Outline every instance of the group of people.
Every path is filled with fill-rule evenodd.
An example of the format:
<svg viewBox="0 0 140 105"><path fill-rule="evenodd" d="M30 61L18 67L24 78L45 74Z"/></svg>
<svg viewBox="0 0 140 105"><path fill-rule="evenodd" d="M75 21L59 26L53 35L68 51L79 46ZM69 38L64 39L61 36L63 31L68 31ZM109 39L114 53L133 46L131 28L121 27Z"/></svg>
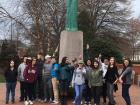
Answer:
<svg viewBox="0 0 140 105"><path fill-rule="evenodd" d="M46 55L44 59L43 56L40 52L35 59L35 57L32 58L24 56L23 61L16 69L14 60L10 60L9 68L5 71L6 85L6 104L10 103L9 102L9 96L11 92L11 99L12 103L15 103L15 94L16 84L18 80L20 83L20 102L24 102L25 105L33 105L33 102L40 101L38 102L43 102L53 104L57 104L61 103L61 105L67 105L68 91L69 93L70 86L72 86L74 91L73 94L73 103L76 105L81 105L83 101L81 100L84 100L84 105L101 105L100 98L103 97L103 101L105 105L116 105L117 103L114 98L114 92L116 89L117 83L121 83L122 85L122 96L124 99L126 103L126 105L131 105L131 102L129 94L129 89L132 83L132 64L130 59L126 57L123 61L123 69L121 73L118 73L117 65L114 56L109 59L105 58L102 63L101 56L92 60L90 59L84 62L82 59L75 59L70 62L68 57L63 57L61 62L62 63L58 64L56 58L49 55ZM106 100L106 99L108 98L108 104ZM92 101L93 98L93 103Z"/></svg>

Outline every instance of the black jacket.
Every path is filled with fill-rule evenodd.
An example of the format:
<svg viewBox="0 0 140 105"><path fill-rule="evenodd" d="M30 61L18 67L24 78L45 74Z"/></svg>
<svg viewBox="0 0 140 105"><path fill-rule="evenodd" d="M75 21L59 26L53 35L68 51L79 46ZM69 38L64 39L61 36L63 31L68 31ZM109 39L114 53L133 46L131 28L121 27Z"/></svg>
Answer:
<svg viewBox="0 0 140 105"><path fill-rule="evenodd" d="M5 76L6 82L16 82L17 80L17 74L18 74L16 69L10 70L12 69L7 69L5 72Z"/></svg>
<svg viewBox="0 0 140 105"><path fill-rule="evenodd" d="M37 68L37 77L42 77L42 73L43 69L44 61L40 59L38 59L36 64Z"/></svg>
<svg viewBox="0 0 140 105"><path fill-rule="evenodd" d="M119 78L118 70L116 66L112 67L114 68L108 67L107 72L105 76L105 78L106 82L113 83L115 82L117 78Z"/></svg>

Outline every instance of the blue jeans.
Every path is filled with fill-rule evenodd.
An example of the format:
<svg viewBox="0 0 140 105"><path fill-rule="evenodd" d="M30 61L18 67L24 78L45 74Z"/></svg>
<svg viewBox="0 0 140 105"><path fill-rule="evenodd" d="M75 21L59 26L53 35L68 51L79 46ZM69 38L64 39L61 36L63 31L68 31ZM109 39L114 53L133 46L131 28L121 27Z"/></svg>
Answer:
<svg viewBox="0 0 140 105"><path fill-rule="evenodd" d="M44 89L44 99L47 99L48 101L53 98L53 91L52 82L50 77L43 77L43 81Z"/></svg>
<svg viewBox="0 0 140 105"><path fill-rule="evenodd" d="M15 94L16 82L11 83L9 82L7 83L6 84L6 102L9 102L9 96L11 92L11 98L13 103L15 100Z"/></svg>
<svg viewBox="0 0 140 105"><path fill-rule="evenodd" d="M74 84L75 92L76 93L75 100L75 105L81 105L82 96L83 92L84 85L85 84L81 85Z"/></svg>
<svg viewBox="0 0 140 105"><path fill-rule="evenodd" d="M122 84L122 96L124 99L127 105L131 105L131 102L129 94L129 89L131 85L129 84Z"/></svg>

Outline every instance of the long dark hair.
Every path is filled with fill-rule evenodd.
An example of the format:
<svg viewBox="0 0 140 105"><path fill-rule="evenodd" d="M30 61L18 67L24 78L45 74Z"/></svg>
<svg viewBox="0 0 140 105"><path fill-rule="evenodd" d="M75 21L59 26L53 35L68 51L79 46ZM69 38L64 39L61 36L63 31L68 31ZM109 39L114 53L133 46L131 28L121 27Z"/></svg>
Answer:
<svg viewBox="0 0 140 105"><path fill-rule="evenodd" d="M91 62L91 66L90 64L91 67L93 62L92 63L92 59L88 59L85 61L85 65L88 66L90 66L86 63L89 61Z"/></svg>
<svg viewBox="0 0 140 105"><path fill-rule="evenodd" d="M60 67L62 67L66 65L67 65L66 61L68 57L63 57L60 65L62 66Z"/></svg>
<svg viewBox="0 0 140 105"><path fill-rule="evenodd" d="M116 62L116 61L115 57L111 57L109 60L109 67L108 65L109 69L111 64L110 61L112 59L114 59L113 69L115 67L117 67Z"/></svg>
<svg viewBox="0 0 140 105"><path fill-rule="evenodd" d="M93 62L93 69L99 69L100 65L99 61L95 60ZM95 61L98 65L98 67L95 67L94 65Z"/></svg>
<svg viewBox="0 0 140 105"><path fill-rule="evenodd" d="M123 70L124 70L128 67L132 67L133 66L131 61L130 58L125 58L123 61ZM126 59L129 63L127 67L124 63L124 62Z"/></svg>
<svg viewBox="0 0 140 105"><path fill-rule="evenodd" d="M14 69L16 69L16 65L14 60L12 58L10 61L9 59L9 64L7 70L10 70L11 66L10 65L11 62L14 62Z"/></svg>

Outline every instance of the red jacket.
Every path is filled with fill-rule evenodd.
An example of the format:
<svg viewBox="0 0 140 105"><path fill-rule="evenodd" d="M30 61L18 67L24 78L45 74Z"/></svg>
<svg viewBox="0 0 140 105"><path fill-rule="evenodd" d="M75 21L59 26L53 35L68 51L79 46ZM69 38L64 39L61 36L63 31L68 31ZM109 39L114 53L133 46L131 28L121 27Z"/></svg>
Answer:
<svg viewBox="0 0 140 105"><path fill-rule="evenodd" d="M24 73L24 77L26 82L29 83L34 83L36 81L37 75L37 68L35 67L31 67L33 66L29 65L25 68Z"/></svg>

